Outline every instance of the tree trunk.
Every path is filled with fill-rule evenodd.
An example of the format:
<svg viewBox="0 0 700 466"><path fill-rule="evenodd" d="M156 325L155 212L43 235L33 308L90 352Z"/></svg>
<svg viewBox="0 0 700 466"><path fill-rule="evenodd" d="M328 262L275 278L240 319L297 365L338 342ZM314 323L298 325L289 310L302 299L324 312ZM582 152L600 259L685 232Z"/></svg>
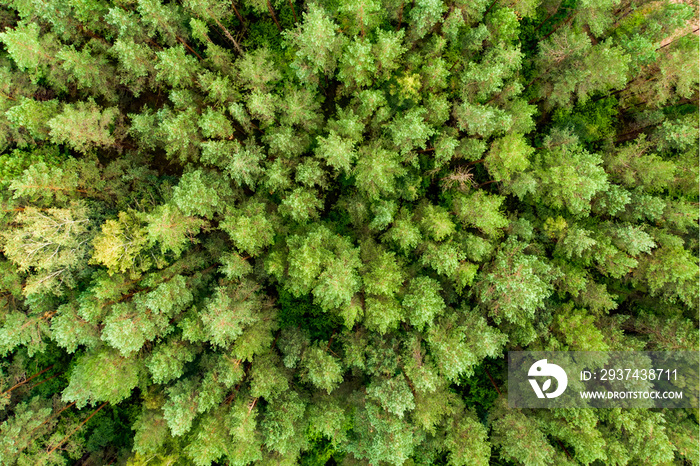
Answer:
<svg viewBox="0 0 700 466"><path fill-rule="evenodd" d="M269 0L267 0L267 5L272 18L279 31L282 31L282 29L277 19L273 8Z"/></svg>

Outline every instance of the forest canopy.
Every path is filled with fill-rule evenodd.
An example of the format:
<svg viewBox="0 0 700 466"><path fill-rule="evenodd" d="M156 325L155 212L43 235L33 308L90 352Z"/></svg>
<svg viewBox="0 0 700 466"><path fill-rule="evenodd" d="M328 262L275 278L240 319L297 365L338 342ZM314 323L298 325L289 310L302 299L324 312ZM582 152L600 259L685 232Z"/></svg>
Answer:
<svg viewBox="0 0 700 466"><path fill-rule="evenodd" d="M694 0L115 0L1 0L0 15L0 464L15 465L335 465L698 465L698 411L678 409L518 409L507 407L507 351L698 351L698 3Z"/></svg>

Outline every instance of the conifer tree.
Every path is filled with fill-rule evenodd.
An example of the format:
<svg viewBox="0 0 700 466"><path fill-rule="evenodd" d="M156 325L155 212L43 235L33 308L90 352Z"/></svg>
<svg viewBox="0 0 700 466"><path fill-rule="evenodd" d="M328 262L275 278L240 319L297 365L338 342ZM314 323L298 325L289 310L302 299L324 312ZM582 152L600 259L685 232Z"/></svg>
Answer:
<svg viewBox="0 0 700 466"><path fill-rule="evenodd" d="M6 464L459 465L698 464L697 412L687 409L518 409L509 407L508 351L698 351L698 69L697 4L670 1L450 0L294 0L81 2L10 0L0 7L0 461Z"/></svg>

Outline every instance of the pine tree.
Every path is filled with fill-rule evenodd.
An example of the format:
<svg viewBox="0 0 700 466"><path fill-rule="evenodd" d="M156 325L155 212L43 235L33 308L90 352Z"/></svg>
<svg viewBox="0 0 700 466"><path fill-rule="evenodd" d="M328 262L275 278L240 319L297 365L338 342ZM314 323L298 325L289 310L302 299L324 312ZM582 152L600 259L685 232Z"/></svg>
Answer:
<svg viewBox="0 0 700 466"><path fill-rule="evenodd" d="M293 1L289 0L80 2L12 0L0 9L0 288L0 464L395 464L697 464L697 413L687 409L509 409L506 353L517 350L600 351L698 351L698 204L697 39L692 22L698 5L668 1L394 0ZM698 374L683 375L682 384L694 385Z"/></svg>

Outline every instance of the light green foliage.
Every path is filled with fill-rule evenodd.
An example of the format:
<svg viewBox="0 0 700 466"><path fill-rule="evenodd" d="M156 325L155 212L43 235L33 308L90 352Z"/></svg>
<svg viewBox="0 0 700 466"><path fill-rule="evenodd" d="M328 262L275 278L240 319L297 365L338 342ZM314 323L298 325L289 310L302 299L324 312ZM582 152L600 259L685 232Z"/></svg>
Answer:
<svg viewBox="0 0 700 466"><path fill-rule="evenodd" d="M302 373L304 374L305 379L320 389L325 390L329 395L343 380L343 371L340 364L337 359L332 356L324 346L324 342L318 342L305 350L301 360Z"/></svg>
<svg viewBox="0 0 700 466"><path fill-rule="evenodd" d="M595 318L584 311L573 307L573 305L565 305L556 318L557 331L563 335L563 343L567 345L572 351L608 351L609 347L605 340L606 338L595 325Z"/></svg>
<svg viewBox="0 0 700 466"><path fill-rule="evenodd" d="M336 258L325 267L318 277L316 284L312 291L314 298L314 302L321 306L325 310L336 308L349 304L355 292L359 290L361 284L360 279L356 271L360 264L357 255L357 249L349 249L345 241L341 246L336 248Z"/></svg>
<svg viewBox="0 0 700 466"><path fill-rule="evenodd" d="M132 389L136 387L139 381L139 377L143 370L142 363L139 359L121 357L117 352L105 348L92 351L80 356L70 374L67 388L62 392L63 401L75 401L78 407L82 407L89 403L94 404L104 402L117 403L130 396Z"/></svg>
<svg viewBox="0 0 700 466"><path fill-rule="evenodd" d="M317 194L314 190L303 188L297 188L286 196L280 204L279 212L283 215L297 222L303 223L318 216L318 211L322 206Z"/></svg>
<svg viewBox="0 0 700 466"><path fill-rule="evenodd" d="M274 235L274 224L270 221L269 216L266 212L266 208L265 204L259 203L253 201L248 203L240 209L235 209L227 217L220 227L229 234L235 246L241 250L245 251L254 256L260 253L263 248L272 244Z"/></svg>
<svg viewBox="0 0 700 466"><path fill-rule="evenodd" d="M230 438L227 434L227 425L222 413L212 413L204 416L194 433L194 438L192 442L188 444L184 451L197 466L208 466L228 452L230 444Z"/></svg>
<svg viewBox="0 0 700 466"><path fill-rule="evenodd" d="M361 34L363 37L369 31L375 30L376 26L384 19L385 12L382 10L383 6L381 2L376 0L364 0L348 1L346 0L339 2L339 11L347 15L348 19L342 23L350 23L350 34L353 35Z"/></svg>
<svg viewBox="0 0 700 466"><path fill-rule="evenodd" d="M154 287L154 289L146 294L139 294L135 301L139 307L144 307L154 312L161 314L170 315L181 310L192 302L193 296L189 290L185 289L187 285L187 279L180 275L176 275Z"/></svg>
<svg viewBox="0 0 700 466"><path fill-rule="evenodd" d="M202 227L207 225L205 220L190 216L184 215L178 208L171 204L164 204L157 208L146 217L147 227L147 237L150 242L158 244L162 253L172 252L176 255L180 255L183 251L187 249L187 245L197 242L195 237Z"/></svg>
<svg viewBox="0 0 700 466"><path fill-rule="evenodd" d="M341 80L349 87L362 87L371 85L377 69L372 51L372 45L365 39L357 39L346 46L346 49L340 61L338 75Z"/></svg>
<svg viewBox="0 0 700 466"><path fill-rule="evenodd" d="M59 106L58 101L52 99L45 102L40 102L22 97L21 102L7 110L6 115L7 119L15 126L24 128L32 138L43 140L49 139L51 129L47 124L58 112Z"/></svg>
<svg viewBox="0 0 700 466"><path fill-rule="evenodd" d="M87 102L82 102L74 105L70 104L65 105L61 113L47 122L50 129L51 140L59 144L64 143L81 152L85 153L95 148L108 146L116 143L110 127L119 114L117 108L100 109L93 101Z"/></svg>
<svg viewBox="0 0 700 466"><path fill-rule="evenodd" d="M309 7L309 11L304 13L302 25L295 30L284 34L285 39L296 48L294 62L290 65L295 70L299 78L305 80L317 78L317 74L321 72L326 73L333 72L337 62L337 51L342 43L341 37L336 34L337 26L319 4L311 3Z"/></svg>
<svg viewBox="0 0 700 466"><path fill-rule="evenodd" d="M492 145L485 159L485 163L490 173L496 181L509 181L516 174L523 171L529 167L530 163L529 159L535 150L529 146L523 136L515 133L510 133L504 137L496 139Z"/></svg>
<svg viewBox="0 0 700 466"><path fill-rule="evenodd" d="M4 252L7 258L16 264L20 271L33 271L23 291L26 295L42 292L53 292L58 293L62 285L72 286L74 282L73 274L85 266L91 237L89 211L84 203L75 203L70 208L62 209L53 208L44 212L32 206L17 214L14 220L16 227L9 229L2 235Z"/></svg>
<svg viewBox="0 0 700 466"><path fill-rule="evenodd" d="M487 356L496 357L501 353L502 349L508 338L497 329L489 326L484 318L469 309L450 312L445 316L438 319L436 324L429 329L427 339L436 364L441 374L449 380L454 381L461 375L469 376L473 374L474 367Z"/></svg>
<svg viewBox="0 0 700 466"><path fill-rule="evenodd" d="M167 400L163 407L163 414L172 435L176 437L184 434L190 430L194 419L197 415L196 390L197 385L195 379L181 379L167 389Z"/></svg>
<svg viewBox="0 0 700 466"><path fill-rule="evenodd" d="M428 32L437 22L441 21L441 15L447 8L445 4L440 0L419 0L410 13L410 20L412 23L411 33L412 37L417 39L424 37Z"/></svg>
<svg viewBox="0 0 700 466"><path fill-rule="evenodd" d="M198 154L197 143L201 140L198 130L198 116L194 110L190 108L184 111L178 111L174 112L166 108L159 112L160 125L155 135L165 142L166 153L172 158L176 157L183 161L194 157Z"/></svg>
<svg viewBox="0 0 700 466"><path fill-rule="evenodd" d="M607 460L604 451L606 442L600 431L594 428L599 421L593 411L556 409L549 413L545 413L538 419L545 433L555 436L575 448L575 458L582 463L588 464L598 460Z"/></svg>
<svg viewBox="0 0 700 466"><path fill-rule="evenodd" d="M441 387L430 392L416 391L415 399L416 401L416 407L411 413L415 423L427 432L433 435L436 431L436 427L444 423L447 416L453 416L455 413L455 407L459 404L458 397Z"/></svg>
<svg viewBox="0 0 700 466"><path fill-rule="evenodd" d="M425 109L416 107L399 118L397 118L388 126L393 138L393 142L400 150L403 154L416 147L425 148L425 141L436 132L424 121Z"/></svg>
<svg viewBox="0 0 700 466"><path fill-rule="evenodd" d="M484 137L503 134L511 127L513 119L511 115L499 108L487 105L475 104L464 102L461 104L455 104L453 110L453 115L457 122L459 129L465 131L469 134Z"/></svg>
<svg viewBox="0 0 700 466"><path fill-rule="evenodd" d="M18 67L31 73L33 78L36 79L42 75L40 67L43 68L55 62L54 54L56 51L53 39L53 35L48 35L40 36L40 29L39 25L33 22L28 22L22 21L13 29L7 30L0 34L0 39L6 46L9 54Z"/></svg>
<svg viewBox="0 0 700 466"><path fill-rule="evenodd" d="M320 122L319 115L320 107L320 103L317 97L306 88L290 87L285 90L283 99L280 104L281 116L280 120L281 124L291 127L294 125L302 128L307 131L312 131L318 129Z"/></svg>
<svg viewBox="0 0 700 466"><path fill-rule="evenodd" d="M697 288L691 285L697 280L698 272L695 261L687 250L683 249L681 243L675 239L664 243L651 254L643 258L634 273L634 279L639 280L644 280L647 284L652 295L661 296L668 301L673 302L679 299L689 306L696 306Z"/></svg>
<svg viewBox="0 0 700 466"><path fill-rule="evenodd" d="M199 125L202 131L203 136L210 138L217 138L222 139L231 136L233 131L231 124L222 112L208 108L207 110L200 120Z"/></svg>
<svg viewBox="0 0 700 466"><path fill-rule="evenodd" d="M181 18L179 7L171 4L164 4L155 0L138 0L138 5L137 9L144 24L147 28L147 35L151 37L157 32L161 39L171 47L175 45L178 34L183 33L180 29L181 25L178 23Z"/></svg>
<svg viewBox="0 0 700 466"><path fill-rule="evenodd" d="M32 357L35 353L44 351L46 346L43 340L44 336L50 332L46 320L47 314L30 316L18 311L6 312L3 318L3 325L0 329L0 353L4 356L20 345L26 345L28 354Z"/></svg>
<svg viewBox="0 0 700 466"><path fill-rule="evenodd" d="M162 384L178 378L183 374L184 365L194 359L194 352L190 345L180 340L174 339L166 344L159 345L146 361L146 365L154 382Z"/></svg>
<svg viewBox="0 0 700 466"><path fill-rule="evenodd" d="M626 224L619 224L617 225L605 225L614 245L632 256L638 256L643 253L649 254L656 244L651 236L638 226Z"/></svg>
<svg viewBox="0 0 700 466"><path fill-rule="evenodd" d="M452 277L456 275L466 257L466 253L460 250L457 243L442 243L441 244L427 243L424 251L421 256L420 263L431 267L440 274Z"/></svg>
<svg viewBox="0 0 700 466"><path fill-rule="evenodd" d="M236 62L236 67L239 74L240 81L243 86L252 90L266 91L281 77L279 72L271 60L272 57L268 48L260 48L245 55Z"/></svg>
<svg viewBox="0 0 700 466"><path fill-rule="evenodd" d="M348 446L348 451L360 459L365 459L372 464L383 461L393 465L403 464L408 458L412 451L412 446L416 441L417 433L407 425L406 420L389 413L372 403L365 403L365 409L355 411L354 426L354 432L360 438Z"/></svg>
<svg viewBox="0 0 700 466"><path fill-rule="evenodd" d="M399 98L409 101L417 102L420 101L420 91L422 87L422 82L418 73L411 73L409 74L405 74L396 79L398 86L392 86L391 90L391 94L394 95L398 94Z"/></svg>
<svg viewBox="0 0 700 466"><path fill-rule="evenodd" d="M207 218L211 218L217 210L223 207L226 191L223 187L225 182L220 178L216 176L211 172L206 172L202 170L197 170L183 175L180 182L174 189L173 201L182 212L186 215L198 215ZM221 197L219 193L225 194Z"/></svg>
<svg viewBox="0 0 700 466"><path fill-rule="evenodd" d="M254 357L253 364L251 370L251 395L255 397L263 397L266 399L271 400L278 396L287 390L289 385L287 375L281 367L281 362L279 357L274 353L266 353L268 354Z"/></svg>
<svg viewBox="0 0 700 466"><path fill-rule="evenodd" d="M449 431L445 444L449 451L450 464L457 465L488 465L491 454L491 447L487 440L487 430L477 419L474 413L470 411L466 411L462 417L456 421Z"/></svg>
<svg viewBox="0 0 700 466"><path fill-rule="evenodd" d="M185 279L179 275L166 282L159 285L152 291L144 295L140 294L131 303L117 303L112 306L108 315L103 322L102 339L111 346L118 349L124 356L128 357L141 349L145 343L154 339L168 328L168 318L175 312L181 310L192 301L192 294L187 291L180 291L186 284Z"/></svg>
<svg viewBox="0 0 700 466"><path fill-rule="evenodd" d="M677 169L673 162L665 160L654 154L646 154L652 145L646 139L643 135L609 156L606 162L606 168L620 184L631 188L642 186L651 192L655 192L672 183Z"/></svg>
<svg viewBox="0 0 700 466"><path fill-rule="evenodd" d="M493 263L481 273L475 291L481 303L488 311L489 315L497 321L505 320L516 324L530 321L534 316L536 311L544 306L544 299L551 294L552 288L550 283L552 279L551 266L534 256L525 254L524 250L527 245L515 241L509 240L497 254Z"/></svg>
<svg viewBox="0 0 700 466"><path fill-rule="evenodd" d="M464 226L475 228L487 235L494 237L500 236L502 229L508 225L508 221L501 211L501 205L505 199L503 196L491 195L482 191L476 191L470 194L455 196L453 207L458 218Z"/></svg>
<svg viewBox="0 0 700 466"><path fill-rule="evenodd" d="M75 353L80 345L90 348L98 346L100 341L99 329L97 325L87 321L79 315L75 306L67 305L62 305L57 310L57 315L51 321L51 337L59 346L65 348L68 353ZM33 337L36 338L36 334L34 328L29 328ZM30 344L29 340L21 344ZM13 338L17 340L17 334ZM7 319L5 324L7 328Z"/></svg>
<svg viewBox="0 0 700 466"><path fill-rule="evenodd" d="M140 350L147 341L154 339L161 329L167 325L167 321L161 316L155 316L151 313L138 309L130 303L118 303L113 305L108 316L104 319L104 327L102 333L102 339L112 347L118 349L121 354L127 358Z"/></svg>
<svg viewBox="0 0 700 466"><path fill-rule="evenodd" d="M593 46L590 39L585 33L574 28L563 28L556 32L546 41L540 44L540 57L542 58L543 76L546 80L541 87L540 94L547 99L548 105L569 106L575 97L582 104L595 92L603 92L623 87L627 79L628 69L631 59L622 49L615 46L611 38Z"/></svg>
<svg viewBox="0 0 700 466"><path fill-rule="evenodd" d="M505 460L516 461L524 465L531 466L546 464L551 464L554 460L554 448L548 443L544 433L539 428L536 420L527 417L519 410L509 410L502 408L492 423L492 442L500 448L500 456ZM512 435L511 432L520 432L522 435Z"/></svg>
<svg viewBox="0 0 700 466"><path fill-rule="evenodd" d="M226 175L232 179L239 185L245 184L252 188L254 188L261 173L260 161L262 156L259 146L252 144L241 145L238 141L232 140L210 140L202 143L201 160L207 163L224 169Z"/></svg>
<svg viewBox="0 0 700 466"><path fill-rule="evenodd" d="M260 310L261 304L256 296L251 296L256 289L254 284L246 281L239 284L226 287L219 287L213 295L207 301L200 314L204 335L207 341L224 348L243 333L244 327L257 321L261 317L256 313Z"/></svg>
<svg viewBox="0 0 700 466"><path fill-rule="evenodd" d="M258 423L257 418L258 414L258 410L255 405L250 405L245 396L241 396L236 399L231 408L227 417L227 422L230 433L233 439L228 456L233 464L241 466L260 459L261 455L261 445L262 441L257 427Z"/></svg>
<svg viewBox="0 0 700 466"><path fill-rule="evenodd" d="M335 131L340 137L348 139L354 143L360 142L363 138L363 133L366 125L361 121L359 116L351 109L345 109L338 107L336 118L328 121L327 126L331 131Z"/></svg>
<svg viewBox="0 0 700 466"><path fill-rule="evenodd" d="M404 281L404 277L401 265L396 261L395 254L388 252L379 252L369 246L362 249L369 249L368 253L372 255L372 259L368 266L368 272L362 275L362 279L364 284L364 288L368 293L380 295L392 296L398 292Z"/></svg>
<svg viewBox="0 0 700 466"><path fill-rule="evenodd" d="M355 151L353 142L338 135L332 129L327 138L321 137L318 138L318 147L316 151L316 155L324 160L330 166L337 170L342 170L346 172L350 171L352 163L357 156Z"/></svg>
<svg viewBox="0 0 700 466"><path fill-rule="evenodd" d="M532 410L508 408L507 352L537 350L698 351L698 37L691 29L699 8L694 2L593 0L414 0L183 0L10 0L0 12L0 464L236 465L645 465L698 464L698 412L686 409Z"/></svg>
<svg viewBox="0 0 700 466"><path fill-rule="evenodd" d="M157 79L171 86L176 87L184 86L190 83L197 69L197 64L196 59L187 54L184 46L176 46L156 53L158 60L155 65L157 72Z"/></svg>
<svg viewBox="0 0 700 466"><path fill-rule="evenodd" d="M406 412L412 411L415 407L413 396L410 389L403 376L400 375L389 379L374 381L367 387L367 394L369 398L375 400L388 412L402 418Z"/></svg>
<svg viewBox="0 0 700 466"><path fill-rule="evenodd" d="M80 88L87 88L91 89L98 94L103 94L112 101L115 97L113 87L112 79L114 75L114 70L103 55L97 54L91 54L91 44L87 44L82 50L78 51L72 46L64 48L57 53L56 57L63 61L62 66L75 80Z"/></svg>
<svg viewBox="0 0 700 466"><path fill-rule="evenodd" d="M299 296L306 293L313 292L314 300L325 309L335 308L349 303L354 293L359 289L361 282L356 270L360 265L358 249L353 248L347 239L340 237L334 237L328 229L322 226L312 229L306 237L292 236L287 241L290 249L288 270L289 280L287 287L294 295Z"/></svg>
<svg viewBox="0 0 700 466"><path fill-rule="evenodd" d="M455 225L451 220L449 212L441 206L437 206L430 204L426 204L421 211L421 217L420 224L425 234L437 241L441 241L447 238L455 232Z"/></svg>
<svg viewBox="0 0 700 466"><path fill-rule="evenodd" d="M332 445L343 445L347 440L347 433L346 433L348 421L346 412L342 404L342 399L334 396L330 397L321 395L316 398L314 403L310 405L307 412L310 428L320 433L331 440Z"/></svg>
<svg viewBox="0 0 700 466"><path fill-rule="evenodd" d="M544 142L548 148L538 159L535 171L540 181L543 202L553 207L558 208L566 207L573 215L589 213L591 199L600 191L606 191L608 186L607 175L601 165L603 160L599 155L590 153L581 147L574 138L572 142L567 141L565 134L555 133Z"/></svg>
<svg viewBox="0 0 700 466"><path fill-rule="evenodd" d="M396 328L397 324L403 320L403 310L399 301L394 298L376 297L370 296L365 299L364 308L365 317L364 322L368 328L381 334L385 334L388 330Z"/></svg>
<svg viewBox="0 0 700 466"><path fill-rule="evenodd" d="M394 193L396 188L396 178L404 174L406 170L399 164L398 154L381 148L362 146L359 150L359 155L357 164L355 167L354 172L357 182L357 187L372 199L379 199L381 195L389 195Z"/></svg>
<svg viewBox="0 0 700 466"><path fill-rule="evenodd" d="M465 94L470 96L471 100L486 101L488 97L500 92L508 90L519 90L519 85L511 84L504 88L515 72L520 69L523 55L518 47L509 45L496 48L490 48L480 63L470 62L467 69L463 72L460 78Z"/></svg>
<svg viewBox="0 0 700 466"><path fill-rule="evenodd" d="M607 435L612 429L617 429L634 427L635 431L617 438L606 450L608 458L617 461L637 461L642 464L661 463L665 461L670 461L673 454L671 445L665 433L665 426L661 424L663 422L657 413L647 410L632 410L625 412L618 408L600 416L607 422L608 426L604 431ZM640 457L641 451L646 451L647 446L652 448L645 456ZM655 436L649 436L648 433L653 431L657 432Z"/></svg>
<svg viewBox="0 0 700 466"><path fill-rule="evenodd" d="M445 306L444 302L439 293L441 290L439 283L427 277L415 277L410 283L408 291L403 300L402 304L408 311L408 316L409 322L420 330L442 312Z"/></svg>
<svg viewBox="0 0 700 466"><path fill-rule="evenodd" d="M56 207L65 207L69 204L76 206L83 205L77 200L86 193L99 196L99 190L104 187L104 183L99 176L95 160L79 160L61 157L58 152L48 151L46 156L35 153L40 157L25 170L20 169L23 164L19 163L19 176L9 176L10 190L14 193L13 198L23 202L33 202L38 207L55 203ZM22 153L15 152L14 156ZM22 208L16 211L21 212Z"/></svg>
<svg viewBox="0 0 700 466"><path fill-rule="evenodd" d="M15 408L16 411L14 416L4 421L0 426L0 432L2 435L0 443L0 460L8 464L15 462L20 455L21 452L31 445L32 438L28 434L35 431L45 422L49 420L52 410L50 406L41 402L38 397L28 402L22 402L17 404Z"/></svg>
<svg viewBox="0 0 700 466"><path fill-rule="evenodd" d="M628 67L631 59L619 48L613 45L610 39L594 48L591 54L587 56L582 65L590 72L586 80L578 84L576 91L578 100L583 103L587 100L587 96L597 92L622 88L627 80Z"/></svg>
<svg viewBox="0 0 700 466"><path fill-rule="evenodd" d="M111 273L119 273L130 272L136 274L146 269L152 265L151 258L143 254L148 242L146 232L134 217L125 212L119 212L119 220L108 220L103 224L101 233L96 236L93 242L94 252L92 258L93 262L106 266Z"/></svg>
<svg viewBox="0 0 700 466"><path fill-rule="evenodd" d="M453 137L445 134L441 134L438 138L435 145L435 157L437 162L440 163L448 162L455 154L455 149L459 148L459 141Z"/></svg>
<svg viewBox="0 0 700 466"><path fill-rule="evenodd" d="M276 111L279 104L277 96L269 93L263 93L255 89L247 98L247 106L250 113L253 116L268 124L273 120Z"/></svg>
<svg viewBox="0 0 700 466"><path fill-rule="evenodd" d="M277 345L282 354L285 367L290 368L295 368L300 359L301 353L303 349L308 343L308 337L302 331L295 327L287 327L282 330L278 339Z"/></svg>
<svg viewBox="0 0 700 466"><path fill-rule="evenodd" d="M465 26L465 20L464 16L461 11L451 11L448 15L444 22L443 21L442 29L446 37L452 42L456 40L461 28Z"/></svg>
<svg viewBox="0 0 700 466"><path fill-rule="evenodd" d="M369 225L370 229L377 230L382 230L386 229L393 219L397 209L397 204L393 201L379 201L381 202L374 203L370 206L373 216L372 220Z"/></svg>
<svg viewBox="0 0 700 466"><path fill-rule="evenodd" d="M235 99L239 98L238 89L233 85L229 76L223 76L219 73L207 72L206 71L198 75L198 82L202 89L207 92L207 100L214 103L224 105Z"/></svg>
<svg viewBox="0 0 700 466"><path fill-rule="evenodd" d="M295 180L303 185L310 187L317 185L323 188L326 186L325 173L321 167L320 163L316 160L308 159L305 162L297 166Z"/></svg>
<svg viewBox="0 0 700 466"><path fill-rule="evenodd" d="M251 272L252 268L247 259L237 254L231 253L225 253L221 256L222 266L220 270L228 279L237 279L242 277Z"/></svg>
<svg viewBox="0 0 700 466"><path fill-rule="evenodd" d="M379 29L377 32L377 39L375 44L373 44L373 50L376 60L378 71L385 80L395 70L401 67L397 62L407 49L402 45L404 36L404 30L394 31L386 31Z"/></svg>
<svg viewBox="0 0 700 466"><path fill-rule="evenodd" d="M111 50L116 56L118 60L118 69L123 72L120 78L121 84L132 84L136 89L135 94L140 94L139 84L143 79L150 75L155 75L155 70L153 56L151 50L146 45L127 39L120 38L115 41Z"/></svg>
<svg viewBox="0 0 700 466"><path fill-rule="evenodd" d="M417 224L413 222L406 211L402 211L387 234L387 238L392 240L398 244L402 250L408 251L416 247L420 242L422 237L421 232Z"/></svg>
<svg viewBox="0 0 700 466"><path fill-rule="evenodd" d="M447 87L447 80L449 73L446 63L441 57L431 64L424 66L422 71L425 77L425 84L428 89L435 90L443 89ZM449 118L449 104L442 94L429 99L428 106L430 113L436 113L428 117L428 121L432 123L439 124L443 123Z"/></svg>
<svg viewBox="0 0 700 466"><path fill-rule="evenodd" d="M302 432L302 422L306 405L295 391L288 391L286 395L282 398L269 405L267 414L264 420L261 424L261 429L265 444L270 449L278 452L283 455L290 452L298 452L301 448L305 446L306 439Z"/></svg>
<svg viewBox="0 0 700 466"><path fill-rule="evenodd" d="M597 240L593 239L591 231L573 226L571 228L567 228L564 238L558 237L557 250L565 255L570 259L573 257L581 257L585 251L589 250L597 244ZM546 229L547 224L545 224Z"/></svg>
<svg viewBox="0 0 700 466"><path fill-rule="evenodd" d="M438 374L437 369L433 363L431 356L426 354L425 344L417 337L406 342L405 351L402 358L404 374L418 393L433 394L438 389L442 382ZM418 403L416 408L421 409L421 403Z"/></svg>

